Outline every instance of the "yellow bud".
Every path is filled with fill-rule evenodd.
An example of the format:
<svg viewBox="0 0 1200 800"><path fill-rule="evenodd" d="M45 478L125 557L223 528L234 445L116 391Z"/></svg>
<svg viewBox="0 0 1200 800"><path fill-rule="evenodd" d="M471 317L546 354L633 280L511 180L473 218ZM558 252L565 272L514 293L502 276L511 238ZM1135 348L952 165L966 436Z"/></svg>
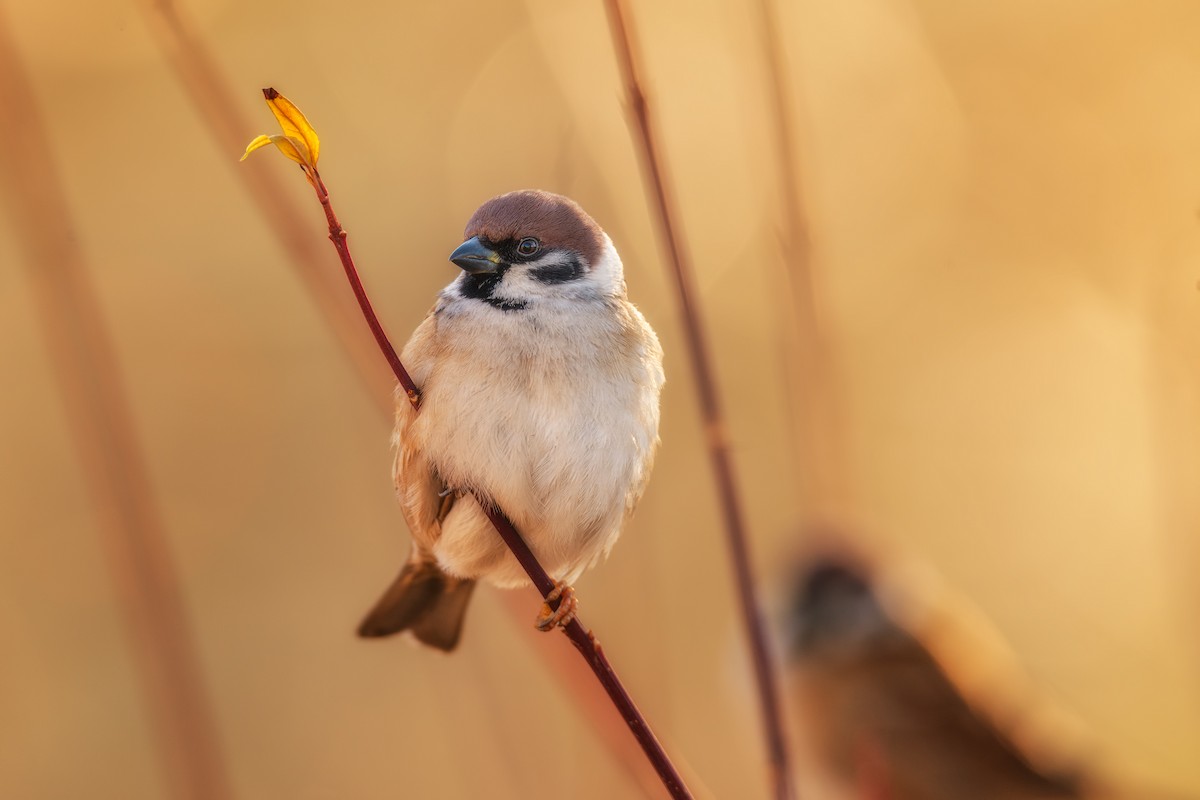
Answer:
<svg viewBox="0 0 1200 800"><path fill-rule="evenodd" d="M250 142L240 160L244 160L251 153L269 144L273 144L288 158L303 166L307 175L310 171L315 174L317 161L319 154L319 138L301 111L286 98L271 87L263 90L267 103L283 130L283 134L260 135Z"/></svg>

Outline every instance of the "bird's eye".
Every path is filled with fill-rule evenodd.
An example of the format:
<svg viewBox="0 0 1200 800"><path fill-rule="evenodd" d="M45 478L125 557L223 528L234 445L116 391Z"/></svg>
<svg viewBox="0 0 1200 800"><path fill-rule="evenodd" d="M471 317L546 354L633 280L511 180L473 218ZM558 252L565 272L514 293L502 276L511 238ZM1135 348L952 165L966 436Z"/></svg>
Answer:
<svg viewBox="0 0 1200 800"><path fill-rule="evenodd" d="M531 256L538 252L540 248L540 243L536 238L528 237L521 240L516 248L519 255L526 256Z"/></svg>

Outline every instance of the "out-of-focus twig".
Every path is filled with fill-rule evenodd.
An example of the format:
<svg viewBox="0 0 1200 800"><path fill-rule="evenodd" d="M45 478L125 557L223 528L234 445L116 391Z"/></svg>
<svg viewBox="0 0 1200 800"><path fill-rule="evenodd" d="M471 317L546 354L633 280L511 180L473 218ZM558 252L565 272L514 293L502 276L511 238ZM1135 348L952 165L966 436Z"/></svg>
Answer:
<svg viewBox="0 0 1200 800"><path fill-rule="evenodd" d="M262 167L235 171L280 244L284 248L321 315L344 348L373 401L386 419L393 414L391 377L381 364L362 331L354 305L346 300L335 275L325 269L319 237L313 234L298 206L290 201L275 173ZM253 129L212 56L182 8L172 0L143 0L138 4L156 40L168 56L182 83L199 111L203 123L223 151L236 154L244 148L246 131ZM567 696L580 707L583 718L595 719L603 701L585 668L563 648L540 648L547 661L547 672L567 686ZM594 729L618 763L622 765L643 789L657 785L657 778L644 759L636 758L637 750L618 726L608 725Z"/></svg>
<svg viewBox="0 0 1200 800"><path fill-rule="evenodd" d="M170 554L163 518L154 499L145 458L139 446L133 416L126 399L111 339L89 277L83 252L74 234L70 210L33 90L4 21L0 18L0 146L0 189L29 272L45 336L95 510L95 519L117 592L120 613L128 629L157 744L162 754L170 797L218 800L234 796L204 685L201 663Z"/></svg>
<svg viewBox="0 0 1200 800"><path fill-rule="evenodd" d="M648 175L651 200L656 209L678 299L700 406L733 568L741 613L755 674L775 796L783 800L795 794L774 665L767 641L764 623L756 598L744 517L712 360L700 314L690 259L680 233L664 173L664 165L637 64L633 34L620 0L606 0L605 4L643 165Z"/></svg>
<svg viewBox="0 0 1200 800"><path fill-rule="evenodd" d="M671 797L677 800L689 800L693 797L680 775L612 667L595 637L575 616L562 629L591 669L634 736ZM327 218L329 233L365 319L376 337L378 344L414 409L420 411L420 395L394 348L387 339L368 299L349 249L347 236L334 211L324 183L313 168L311 172L314 188ZM556 611L559 601L549 600L556 586L506 515L485 499L477 498L498 533L548 604ZM275 90L268 89L263 91L270 101Z"/></svg>
<svg viewBox="0 0 1200 800"><path fill-rule="evenodd" d="M782 274L789 287L791 313L783 314L783 333L791 354L785 369L789 378L792 407L797 410L796 431L801 471L800 478L810 528L835 524L847 501L846 473L841 437L842 427L826 321L823 317L820 288L812 260L812 244L803 200L800 166L796 148L795 111L786 83L784 54L773 0L759 0L759 19L774 121L772 130L785 217L782 232Z"/></svg>

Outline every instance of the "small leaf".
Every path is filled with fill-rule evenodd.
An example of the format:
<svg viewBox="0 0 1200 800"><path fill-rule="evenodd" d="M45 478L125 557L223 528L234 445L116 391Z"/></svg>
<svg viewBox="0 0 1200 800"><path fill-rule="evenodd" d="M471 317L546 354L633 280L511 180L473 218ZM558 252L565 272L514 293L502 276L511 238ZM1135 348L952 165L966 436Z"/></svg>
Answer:
<svg viewBox="0 0 1200 800"><path fill-rule="evenodd" d="M243 161L253 152L271 143L271 137L264 135L260 135L248 144L243 155L238 161Z"/></svg>
<svg viewBox="0 0 1200 800"><path fill-rule="evenodd" d="M252 152L269 144L273 144L288 158L306 168L306 171L311 168L311 158L306 144L302 141L293 137L280 134L261 135L251 142L240 160L244 160Z"/></svg>

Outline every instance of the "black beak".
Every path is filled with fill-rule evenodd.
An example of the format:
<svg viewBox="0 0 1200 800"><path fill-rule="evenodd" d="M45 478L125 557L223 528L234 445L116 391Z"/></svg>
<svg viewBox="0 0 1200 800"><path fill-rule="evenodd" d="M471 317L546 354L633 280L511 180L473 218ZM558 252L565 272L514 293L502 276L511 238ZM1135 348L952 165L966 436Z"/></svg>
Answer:
<svg viewBox="0 0 1200 800"><path fill-rule="evenodd" d="M500 257L496 252L482 244L478 237L472 237L461 244L451 255L449 260L457 266L470 274L495 273L501 265Z"/></svg>

